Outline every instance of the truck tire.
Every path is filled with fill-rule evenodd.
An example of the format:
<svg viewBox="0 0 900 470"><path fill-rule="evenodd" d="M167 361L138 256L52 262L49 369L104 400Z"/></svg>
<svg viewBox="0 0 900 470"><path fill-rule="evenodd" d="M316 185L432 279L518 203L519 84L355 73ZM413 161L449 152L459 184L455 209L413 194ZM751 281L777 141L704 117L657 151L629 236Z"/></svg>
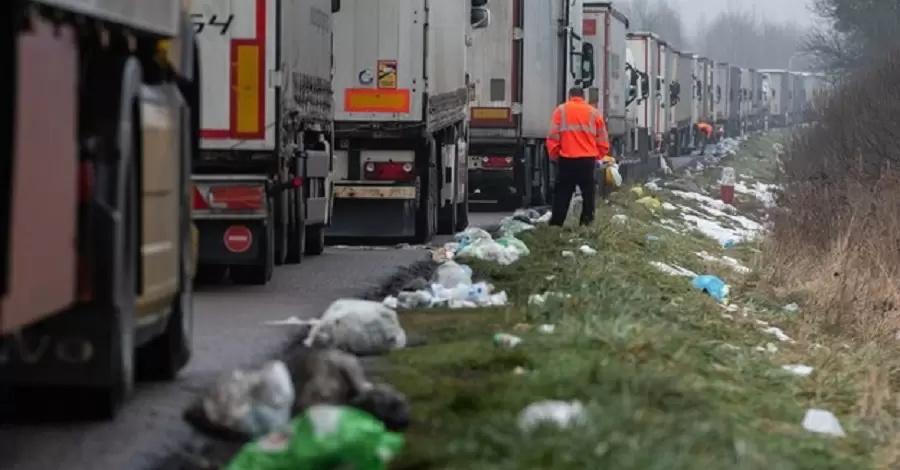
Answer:
<svg viewBox="0 0 900 470"><path fill-rule="evenodd" d="M292 191L294 204L292 210L293 216L288 229L287 254L284 264L297 264L301 263L308 243L308 233L304 226L304 216L305 212L303 204L303 200L302 189Z"/></svg>
<svg viewBox="0 0 900 470"><path fill-rule="evenodd" d="M103 419L113 419L120 407L133 393L135 381L135 310L137 302L139 260L141 251L140 242L140 214L141 206L138 167L140 163L140 114L136 91L132 95L123 89L123 104L120 112L118 141L120 165L101 165L98 175L98 183L121 189L114 207L118 207L121 223L113 222L111 267L111 275L113 299L105 320L109 328L108 362L109 366L104 383L99 388L99 411ZM135 59L129 59L124 66L123 81L127 84L130 78L140 83L140 66ZM97 241L103 245L105 238L101 236Z"/></svg>
<svg viewBox="0 0 900 470"><path fill-rule="evenodd" d="M320 255L324 252L326 244L325 241L326 226L320 224L305 227L305 254L312 256Z"/></svg>
<svg viewBox="0 0 900 470"><path fill-rule="evenodd" d="M437 206L439 195L436 164L432 164L436 158L436 146L434 140L430 138L430 145L428 149L426 172L425 177L420 177L422 181L420 208L416 216L416 221L414 243L425 243L432 239L435 233L437 226L437 216L438 208Z"/></svg>
<svg viewBox="0 0 900 470"><path fill-rule="evenodd" d="M158 381L170 381L175 379L179 371L186 365L190 358L192 350L193 324L193 290L188 267L191 261L187 251L183 246L181 258L180 289L172 301L170 314L162 334L138 350L137 361L139 376L143 379ZM187 242L190 247L189 238Z"/></svg>
<svg viewBox="0 0 900 470"><path fill-rule="evenodd" d="M280 266L286 264L291 240L290 204L286 199L285 194L279 194L270 200L274 202L274 216L273 220L275 225L274 238L274 266ZM288 210L287 217L283 217L284 210L283 205L288 204Z"/></svg>
<svg viewBox="0 0 900 470"><path fill-rule="evenodd" d="M460 232L468 228L469 224L469 198L468 194L464 196L464 201L456 205L457 214L455 231Z"/></svg>
<svg viewBox="0 0 900 470"><path fill-rule="evenodd" d="M175 379L179 371L187 364L192 352L193 324L193 284L191 273L194 260L193 255L192 222L190 206L190 197L183 191L179 206L181 210L179 223L180 233L179 262L179 289L172 301L170 314L166 320L166 326L162 334L138 350L137 355L137 371L140 378L151 380L171 381ZM192 126L188 123L182 129L183 146L181 180L182 187L187 188L189 184L193 142Z"/></svg>
<svg viewBox="0 0 900 470"><path fill-rule="evenodd" d="M273 221L274 217L270 210L268 222L265 226L266 238L262 248L264 258L260 264L247 266L241 265L231 267L231 278L234 283L244 285L266 285L271 279L273 274L275 262L275 230Z"/></svg>

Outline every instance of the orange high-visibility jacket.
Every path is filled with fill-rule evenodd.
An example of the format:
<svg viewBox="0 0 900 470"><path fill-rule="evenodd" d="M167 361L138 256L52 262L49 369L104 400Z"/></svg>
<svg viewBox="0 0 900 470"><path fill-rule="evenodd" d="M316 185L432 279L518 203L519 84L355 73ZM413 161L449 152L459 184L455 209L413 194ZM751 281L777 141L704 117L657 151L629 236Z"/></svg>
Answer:
<svg viewBox="0 0 900 470"><path fill-rule="evenodd" d="M703 122L701 122L697 124L698 129L702 132L708 137L712 135L713 130L712 126L707 123Z"/></svg>
<svg viewBox="0 0 900 470"><path fill-rule="evenodd" d="M547 150L551 158L555 159L559 157L568 158L590 157L600 159L610 151L607 131L604 120L600 111L588 104L581 98L570 98L570 99L556 108L552 116L552 122L546 141Z"/></svg>

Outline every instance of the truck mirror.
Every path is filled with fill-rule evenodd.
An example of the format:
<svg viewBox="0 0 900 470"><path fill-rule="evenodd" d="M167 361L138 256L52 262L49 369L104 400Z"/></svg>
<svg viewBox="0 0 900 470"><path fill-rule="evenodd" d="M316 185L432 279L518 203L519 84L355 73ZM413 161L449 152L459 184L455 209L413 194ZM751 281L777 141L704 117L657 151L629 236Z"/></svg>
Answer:
<svg viewBox="0 0 900 470"><path fill-rule="evenodd" d="M341 1L339 0L331 0L331 11L332 13L336 13L340 11L341 7Z"/></svg>
<svg viewBox="0 0 900 470"><path fill-rule="evenodd" d="M581 83L582 87L590 87L594 84L595 77L594 48L592 44L586 42L582 44L581 61L581 66L582 70L581 77L582 81Z"/></svg>
<svg viewBox="0 0 900 470"><path fill-rule="evenodd" d="M487 8L488 0L470 0L470 24L473 29L480 29L487 28L491 22L491 14L489 9Z"/></svg>

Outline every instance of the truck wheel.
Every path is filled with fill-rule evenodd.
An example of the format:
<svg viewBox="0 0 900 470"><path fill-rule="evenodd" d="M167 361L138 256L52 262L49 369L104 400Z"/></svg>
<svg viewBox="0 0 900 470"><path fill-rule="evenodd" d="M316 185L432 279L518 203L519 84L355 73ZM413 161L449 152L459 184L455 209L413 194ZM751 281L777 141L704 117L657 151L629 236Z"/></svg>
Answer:
<svg viewBox="0 0 900 470"><path fill-rule="evenodd" d="M286 220L282 219L283 208L282 204L288 203L286 202L283 195L279 195L269 200L274 203L274 212L275 216L272 220L276 225L274 233L274 262L275 266L286 264L287 255L290 249L291 239L291 227L290 216Z"/></svg>
<svg viewBox="0 0 900 470"><path fill-rule="evenodd" d="M318 225L309 226L305 228L305 254L313 256L322 254L325 249L325 226L320 224Z"/></svg>
<svg viewBox="0 0 900 470"><path fill-rule="evenodd" d="M301 191L294 191L294 216L288 230L287 253L285 264L297 264L301 263L307 246L308 234L303 224L303 216L305 213L302 203L302 196Z"/></svg>
<svg viewBox="0 0 900 470"><path fill-rule="evenodd" d="M179 372L187 363L191 356L193 331L193 282L190 275L194 261L193 254L194 246L192 232L192 223L189 200L186 193L182 198L179 224L181 232L179 262L179 289L171 302L171 313L167 319L166 327L161 335L139 349L137 353L137 369L139 377L143 379L169 381L174 380ZM182 169L182 182L186 184L190 177L184 174L190 171L189 167ZM183 131L182 135L189 135L189 129ZM190 151L182 157L190 159Z"/></svg>
<svg viewBox="0 0 900 470"><path fill-rule="evenodd" d="M272 213L266 226L266 240L264 244L261 248L264 253L265 258L261 264L248 266L231 266L231 278L234 283L244 285L266 285L271 279L273 274L275 262L275 253L274 246L275 240Z"/></svg>
<svg viewBox="0 0 900 470"><path fill-rule="evenodd" d="M158 337L138 350L137 360L139 376L143 379L159 381L170 381L175 379L178 373L187 363L190 358L192 350L193 322L193 293L192 284L187 271L182 268L180 290L172 301L171 310L164 332ZM185 251L182 257L187 256Z"/></svg>
<svg viewBox="0 0 900 470"><path fill-rule="evenodd" d="M129 166L124 171L123 181L113 173L121 171L117 165L102 166L98 173L98 184L103 180L112 187L122 187L122 194L116 197L121 223L112 222L110 226L115 227L110 238L100 237L99 241L112 240L111 273L113 301L106 320L109 331L108 360L109 368L104 383L100 388L100 412L103 418L110 419L114 418L120 406L133 392L135 380L134 335L134 323L138 286L138 262L140 255L140 205L139 183L137 167L140 163L140 115L137 102L132 98L122 108L120 115L130 114L130 119L120 119L119 140L120 161ZM126 62L124 75L140 74L139 66L133 59ZM131 136L130 141L123 144L124 136Z"/></svg>
<svg viewBox="0 0 900 470"><path fill-rule="evenodd" d="M466 196L463 202L456 205L457 214L455 231L460 232L464 230L468 227L469 223L469 211L468 196Z"/></svg>

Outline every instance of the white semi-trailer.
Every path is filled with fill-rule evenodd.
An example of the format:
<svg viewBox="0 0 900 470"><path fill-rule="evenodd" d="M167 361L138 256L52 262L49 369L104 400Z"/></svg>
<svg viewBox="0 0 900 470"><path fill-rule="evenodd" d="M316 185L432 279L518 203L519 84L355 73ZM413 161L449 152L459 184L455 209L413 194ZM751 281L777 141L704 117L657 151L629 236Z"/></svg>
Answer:
<svg viewBox="0 0 900 470"><path fill-rule="evenodd" d="M468 218L467 189L468 96L466 56L472 28L489 22L489 13L466 0L344 0L334 18L334 102L335 106L334 215L327 235L337 239L410 239L424 242L437 232L450 233L467 225Z"/></svg>

